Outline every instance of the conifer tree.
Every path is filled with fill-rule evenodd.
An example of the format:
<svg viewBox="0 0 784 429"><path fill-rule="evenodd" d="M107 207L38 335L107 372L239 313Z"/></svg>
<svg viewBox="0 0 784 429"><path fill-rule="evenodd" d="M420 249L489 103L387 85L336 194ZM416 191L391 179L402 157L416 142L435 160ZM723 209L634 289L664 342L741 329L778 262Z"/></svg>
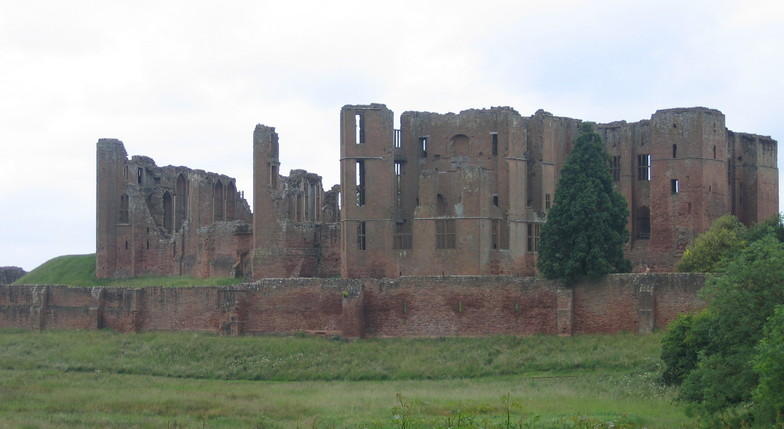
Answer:
<svg viewBox="0 0 784 429"><path fill-rule="evenodd" d="M625 199L614 189L609 169L609 158L602 144L600 136L594 132L592 124L583 123L573 149L561 171L553 205L542 228L538 259L538 269L546 278L559 279L571 283L584 279L596 279L608 273L629 271L630 265L623 255L623 247L628 238L627 224L628 210Z"/></svg>

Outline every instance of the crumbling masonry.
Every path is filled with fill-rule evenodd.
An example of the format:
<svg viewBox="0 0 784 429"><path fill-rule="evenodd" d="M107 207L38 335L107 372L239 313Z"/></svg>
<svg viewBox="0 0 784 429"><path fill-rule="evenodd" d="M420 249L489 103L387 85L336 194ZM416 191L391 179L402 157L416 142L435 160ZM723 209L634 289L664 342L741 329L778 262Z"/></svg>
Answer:
<svg viewBox="0 0 784 429"><path fill-rule="evenodd" d="M288 177L279 175L279 143L274 128L258 125L253 133L253 212L231 177L180 167L157 167L151 158L136 156L129 159L121 141L102 138L97 144L97 277L122 277L148 275L231 276L252 279L276 277L384 277L450 275L534 275L540 228L552 204L560 170L570 151L581 121L538 111L528 118L507 107L449 113L403 112L399 130L393 127L393 112L380 104L344 106L341 111L340 159L342 184L324 192L320 175L294 169ZM618 189L628 202L630 240L625 251L638 271L669 271L692 239L723 214L732 213L748 225L778 213L777 142L769 137L727 131L723 114L715 109L698 108L658 110L649 120L596 125L610 156L608 166Z"/></svg>

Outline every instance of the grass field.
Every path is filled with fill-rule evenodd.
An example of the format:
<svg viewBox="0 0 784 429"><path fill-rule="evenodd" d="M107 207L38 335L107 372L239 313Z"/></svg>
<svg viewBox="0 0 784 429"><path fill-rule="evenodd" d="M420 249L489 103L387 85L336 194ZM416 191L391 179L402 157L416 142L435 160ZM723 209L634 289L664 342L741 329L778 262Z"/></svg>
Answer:
<svg viewBox="0 0 784 429"><path fill-rule="evenodd" d="M688 427L690 421L672 400L673 392L657 383L660 336L509 337L431 339L379 339L350 342L334 339L306 337L224 337L187 333L118 334L110 332L44 332L0 331L0 427L58 428L63 427L337 427L411 428L420 427L668 428Z"/></svg>
<svg viewBox="0 0 784 429"><path fill-rule="evenodd" d="M55 284L71 286L82 286L86 287L95 286L117 287L124 286L138 287L147 286L179 287L192 286L219 286L236 284L242 281L234 278L211 278L173 277L140 277L125 279L98 279L95 275L95 253L85 255L67 255L54 258L44 263L16 281L14 284Z"/></svg>

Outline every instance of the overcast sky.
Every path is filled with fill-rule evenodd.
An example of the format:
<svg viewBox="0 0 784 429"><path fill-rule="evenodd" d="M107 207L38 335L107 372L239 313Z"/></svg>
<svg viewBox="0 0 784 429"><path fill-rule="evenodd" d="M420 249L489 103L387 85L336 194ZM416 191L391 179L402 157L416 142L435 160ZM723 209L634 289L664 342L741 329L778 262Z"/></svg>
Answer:
<svg viewBox="0 0 784 429"><path fill-rule="evenodd" d="M730 129L767 135L784 142L784 3L780 1L489 1L402 2L186 1L3 1L0 9L0 265L17 265L29 270L57 255L95 252L95 144L99 137L121 138L130 154L149 155L160 165L184 165L237 177L237 188L251 194L253 127L258 122L278 128L283 173L299 167L322 175L326 189L339 180L339 109L343 104L385 103L398 115L405 110L458 111L468 108L510 105L526 116L541 108L558 115L602 122L647 119L658 108L705 106L723 111Z"/></svg>

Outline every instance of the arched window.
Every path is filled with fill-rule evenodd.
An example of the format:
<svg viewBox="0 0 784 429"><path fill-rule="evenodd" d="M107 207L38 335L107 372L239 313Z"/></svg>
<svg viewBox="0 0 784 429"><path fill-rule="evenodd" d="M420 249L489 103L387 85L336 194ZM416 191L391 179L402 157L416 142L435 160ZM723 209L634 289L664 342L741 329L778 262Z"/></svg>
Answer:
<svg viewBox="0 0 784 429"><path fill-rule="evenodd" d="M168 234L172 232L173 216L173 205L172 198L169 192L165 192L163 195L163 225Z"/></svg>
<svg viewBox="0 0 784 429"><path fill-rule="evenodd" d="M226 198L226 219L231 220L235 219L236 205L236 188L234 182L230 182L228 186Z"/></svg>
<svg viewBox="0 0 784 429"><path fill-rule="evenodd" d="M186 181L183 175L181 174L177 177L175 192L175 230L179 231L182 227L187 215L187 210Z"/></svg>
<svg viewBox="0 0 784 429"><path fill-rule="evenodd" d="M222 184L219 180L214 187L214 191L213 195L214 197L213 201L214 213L214 221L220 221L224 220L224 189Z"/></svg>
<svg viewBox="0 0 784 429"><path fill-rule="evenodd" d="M129 223L129 203L127 194L121 194L120 199L119 223Z"/></svg>
<svg viewBox="0 0 784 429"><path fill-rule="evenodd" d="M649 239L651 231L650 224L650 209L646 206L642 206L637 209L637 235L636 233L638 239Z"/></svg>

